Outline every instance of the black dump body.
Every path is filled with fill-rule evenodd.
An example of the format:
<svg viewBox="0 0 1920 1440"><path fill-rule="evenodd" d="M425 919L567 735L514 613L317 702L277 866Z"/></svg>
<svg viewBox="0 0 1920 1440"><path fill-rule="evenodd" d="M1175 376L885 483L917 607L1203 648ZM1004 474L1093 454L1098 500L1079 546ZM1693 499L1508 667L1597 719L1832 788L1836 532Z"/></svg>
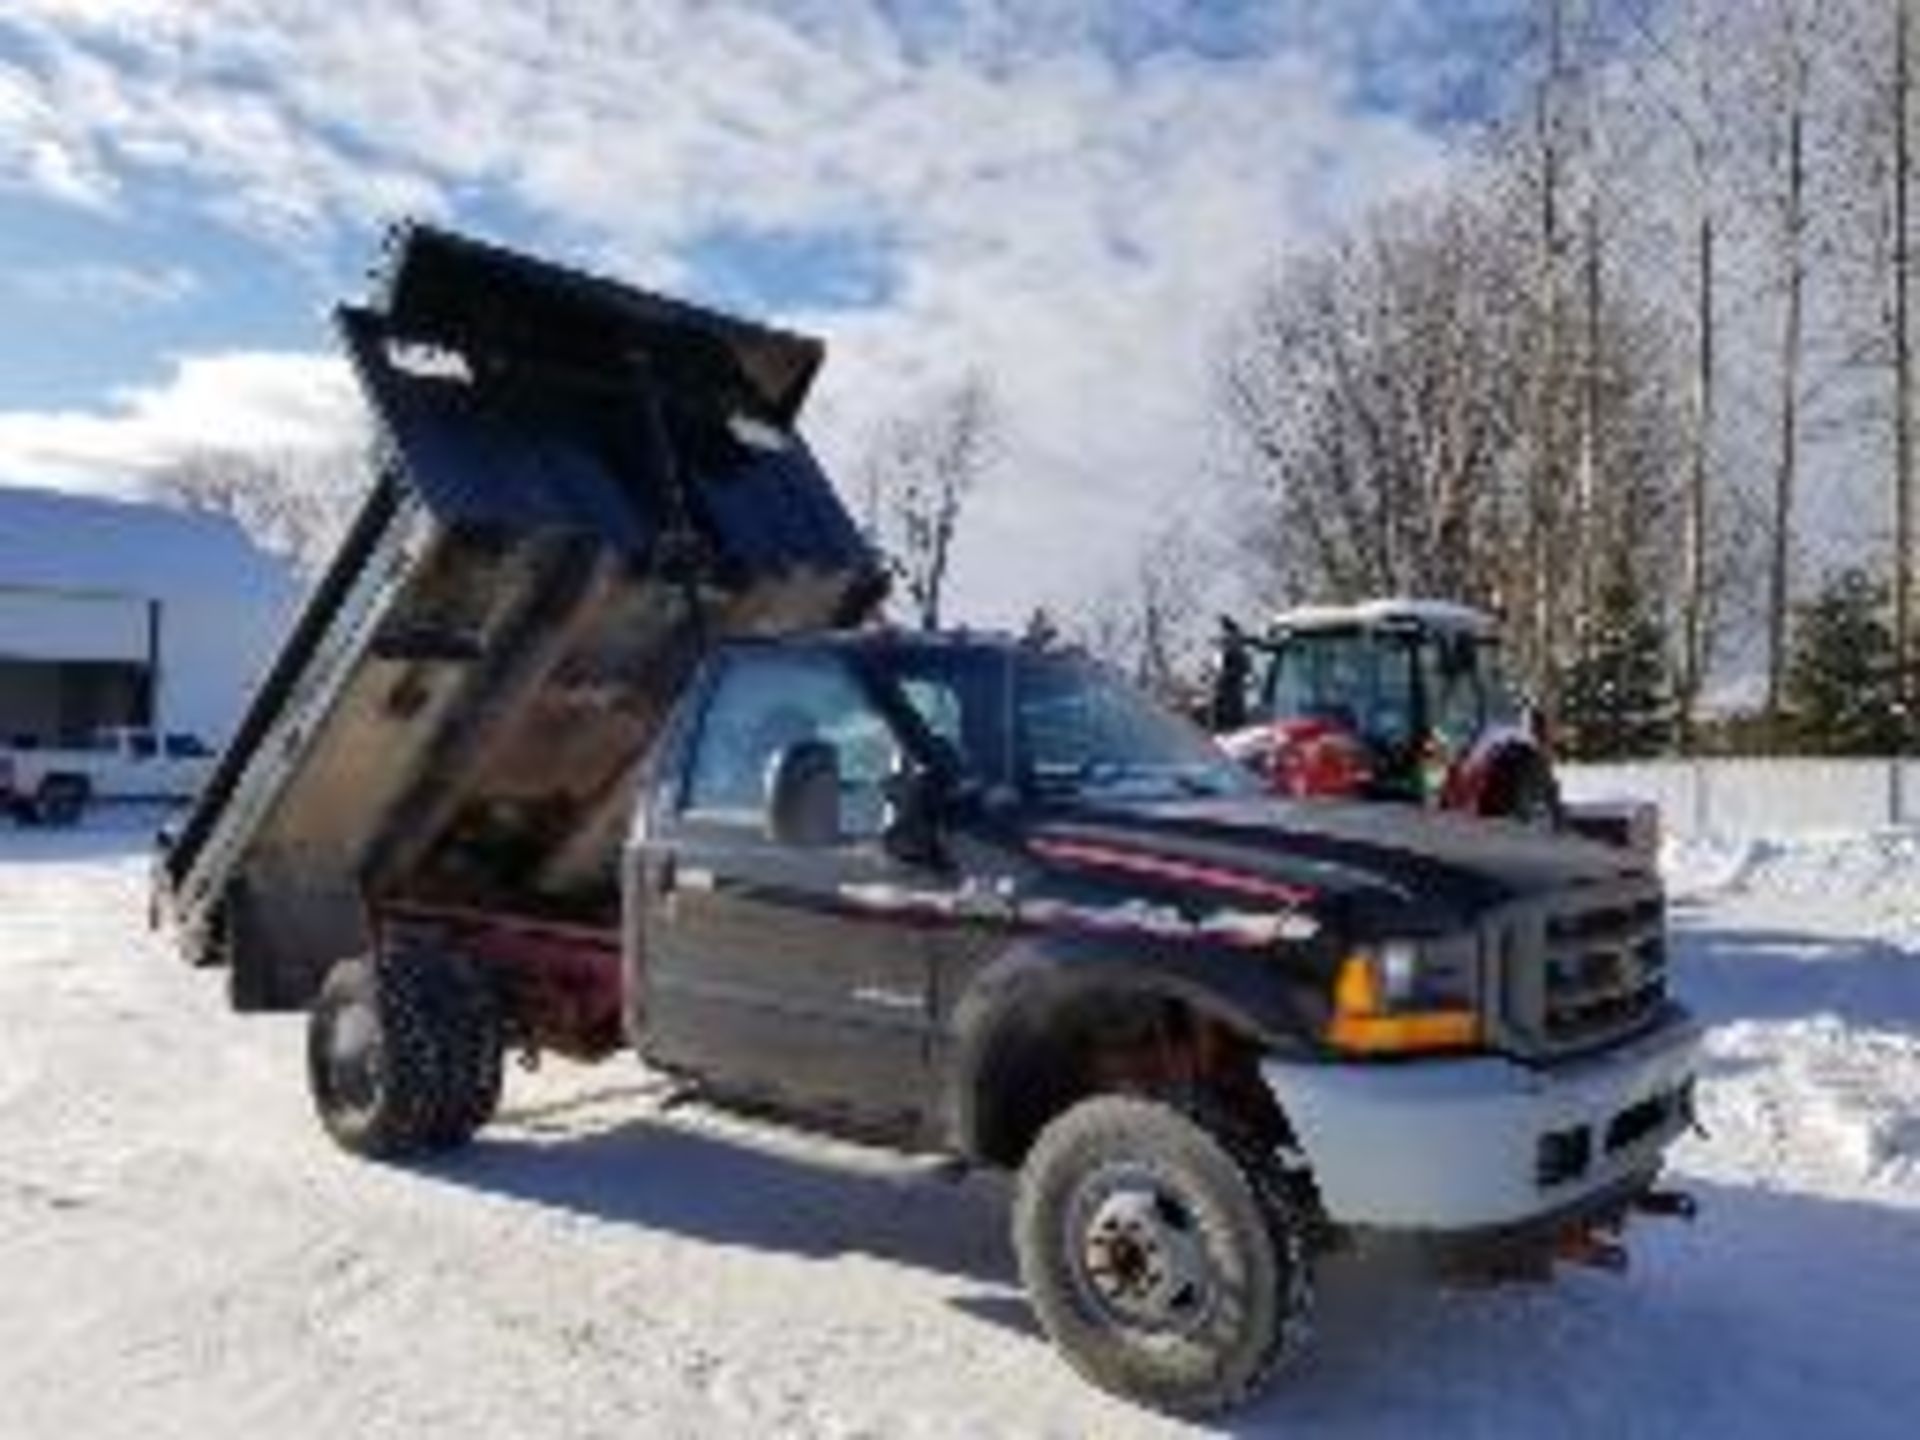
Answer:
<svg viewBox="0 0 1920 1440"><path fill-rule="evenodd" d="M639 763L708 639L853 623L871 607L882 586L876 562L793 424L823 357L818 341L749 324L457 236L417 227L398 232L372 303L338 311L339 332L379 428L379 479L256 693L215 774L160 859L159 896L192 960L244 962L257 1005L302 1005L331 960L366 950L377 908L397 901L611 925L617 920L617 856Z"/></svg>

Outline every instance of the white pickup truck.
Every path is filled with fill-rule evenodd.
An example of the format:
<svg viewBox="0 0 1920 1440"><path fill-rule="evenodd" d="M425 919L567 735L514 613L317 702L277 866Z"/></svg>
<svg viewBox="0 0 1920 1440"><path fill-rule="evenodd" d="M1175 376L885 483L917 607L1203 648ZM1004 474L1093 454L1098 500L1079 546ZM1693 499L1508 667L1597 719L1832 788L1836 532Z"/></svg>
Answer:
<svg viewBox="0 0 1920 1440"><path fill-rule="evenodd" d="M198 735L123 726L96 732L84 747L0 746L0 806L21 823L55 825L74 824L93 799L180 800L195 794L211 769L214 753Z"/></svg>

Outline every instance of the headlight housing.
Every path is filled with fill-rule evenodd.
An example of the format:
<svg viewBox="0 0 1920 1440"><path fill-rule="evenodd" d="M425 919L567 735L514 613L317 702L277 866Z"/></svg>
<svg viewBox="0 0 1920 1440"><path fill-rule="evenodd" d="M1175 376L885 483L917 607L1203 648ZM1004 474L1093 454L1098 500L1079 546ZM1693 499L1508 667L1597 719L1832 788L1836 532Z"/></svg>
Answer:
<svg viewBox="0 0 1920 1440"><path fill-rule="evenodd" d="M1483 1040L1480 1013L1480 949L1477 935L1470 932L1447 937L1387 939L1352 951L1342 961L1334 983L1332 1013L1325 1036L1332 1047L1355 1054L1382 1054L1471 1049Z"/></svg>

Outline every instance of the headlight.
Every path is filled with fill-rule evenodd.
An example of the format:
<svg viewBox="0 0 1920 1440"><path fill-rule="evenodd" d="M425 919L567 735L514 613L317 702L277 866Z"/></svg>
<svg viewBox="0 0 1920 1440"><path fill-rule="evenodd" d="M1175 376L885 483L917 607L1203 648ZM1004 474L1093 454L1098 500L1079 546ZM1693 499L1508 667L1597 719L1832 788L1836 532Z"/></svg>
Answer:
<svg viewBox="0 0 1920 1440"><path fill-rule="evenodd" d="M1412 1002L1420 987L1421 975L1421 952L1416 942L1400 940L1387 942L1379 948L1374 959L1380 982L1380 988L1389 1008L1405 1008Z"/></svg>
<svg viewBox="0 0 1920 1440"><path fill-rule="evenodd" d="M1481 1041L1478 1001L1479 949L1477 938L1470 934L1432 939L1394 939L1356 950L1343 959L1335 983L1327 1039L1335 1048L1365 1054L1471 1048Z"/></svg>

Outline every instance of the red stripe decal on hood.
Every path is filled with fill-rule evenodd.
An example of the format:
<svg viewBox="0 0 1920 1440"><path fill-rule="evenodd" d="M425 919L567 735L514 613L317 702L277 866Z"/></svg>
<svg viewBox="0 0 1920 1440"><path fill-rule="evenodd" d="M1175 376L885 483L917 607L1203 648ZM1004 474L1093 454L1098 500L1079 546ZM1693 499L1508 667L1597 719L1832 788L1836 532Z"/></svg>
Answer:
<svg viewBox="0 0 1920 1440"><path fill-rule="evenodd" d="M1155 879L1193 884L1290 905L1306 904L1316 898L1317 892L1309 888L1285 884L1242 872L1177 858L1074 840L1034 839L1029 847L1034 853L1051 860L1125 872Z"/></svg>

